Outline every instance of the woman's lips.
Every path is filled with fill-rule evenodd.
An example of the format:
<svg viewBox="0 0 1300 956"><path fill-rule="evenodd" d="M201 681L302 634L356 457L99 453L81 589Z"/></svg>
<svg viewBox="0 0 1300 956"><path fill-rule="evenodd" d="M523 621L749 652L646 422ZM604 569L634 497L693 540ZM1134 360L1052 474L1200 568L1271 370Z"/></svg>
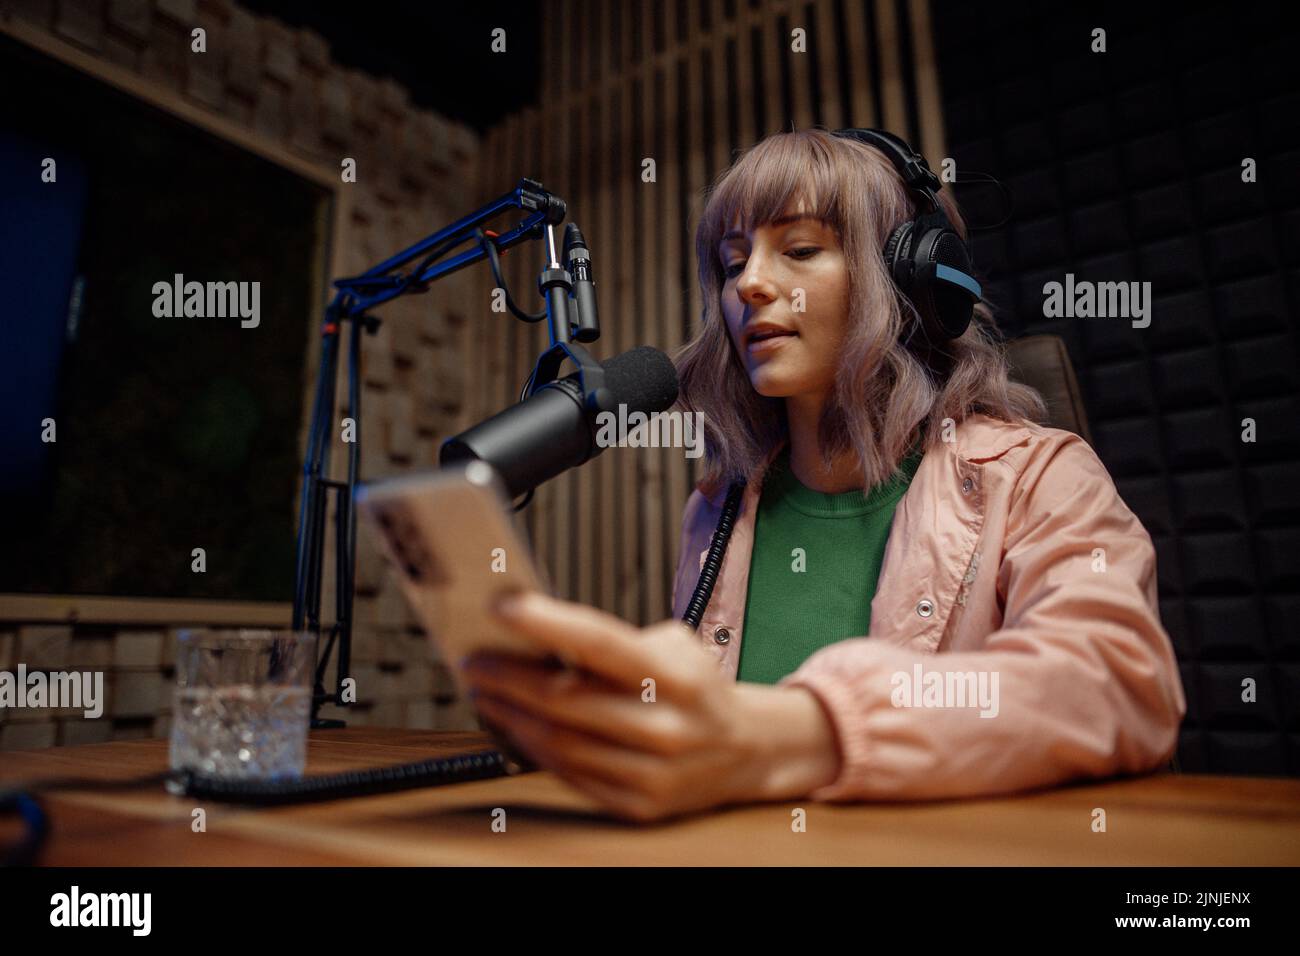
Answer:
<svg viewBox="0 0 1300 956"><path fill-rule="evenodd" d="M774 335L752 341L747 345L747 350L750 355L764 354L779 348L789 339L798 335L792 332Z"/></svg>

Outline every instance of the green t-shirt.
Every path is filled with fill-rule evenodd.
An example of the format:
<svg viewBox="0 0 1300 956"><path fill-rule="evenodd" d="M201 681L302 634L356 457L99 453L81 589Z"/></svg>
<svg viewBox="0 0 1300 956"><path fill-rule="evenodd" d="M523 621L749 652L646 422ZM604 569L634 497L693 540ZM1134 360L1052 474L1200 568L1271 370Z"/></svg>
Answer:
<svg viewBox="0 0 1300 956"><path fill-rule="evenodd" d="M804 487L791 471L788 445L773 462L760 497L750 571L738 680L772 684L795 670L816 650L845 638L869 633L871 608L895 508L907 489L923 455L919 446L908 454L893 477L864 495L860 489L830 495Z"/></svg>

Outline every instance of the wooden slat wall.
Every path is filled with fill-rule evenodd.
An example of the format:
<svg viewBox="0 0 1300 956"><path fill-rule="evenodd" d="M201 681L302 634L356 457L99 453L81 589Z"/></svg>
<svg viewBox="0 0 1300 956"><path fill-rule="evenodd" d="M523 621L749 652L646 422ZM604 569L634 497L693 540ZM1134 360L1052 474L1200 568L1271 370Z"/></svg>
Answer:
<svg viewBox="0 0 1300 956"><path fill-rule="evenodd" d="M645 185L624 171L638 164L641 154L634 150L633 107L633 75L629 72L622 82L615 82L615 74L629 59L634 25L631 9L606 5L607 20L593 36L607 36L600 58L605 70L600 80L606 112L594 125L599 134L593 142L600 155L601 190L597 198L606 222L613 218L610 231L598 244L609 251L613 286L603 300L610 343L603 355L619 354L642 339L645 319L636 295L646 264L636 218ZM634 621L639 614L635 603L641 593L633 579L640 565L641 534L625 532L641 528L639 513L644 498L643 455L607 452L610 485L601 488L601 497L613 499L604 511L617 525L613 528L602 528L602 537L616 544L612 552L600 552L599 572L613 572L617 594L611 608Z"/></svg>
<svg viewBox="0 0 1300 956"><path fill-rule="evenodd" d="M695 276L693 234L706 188L740 151L771 131L812 126L876 125L878 121L921 147L935 167L944 147L928 0L566 0L543 4L540 103L506 119L486 136L476 199L485 202L529 175L563 198L592 247L603 333L590 349L602 360L644 343L673 354L698 322L702 304ZM668 615L682 508L700 470L680 449L609 449L590 464L542 486L520 519L558 595L599 606L641 625ZM468 425L513 403L538 354L550 342L545 323L530 325L486 309L492 282L481 268L478 297L468 308ZM515 301L532 312L543 307L535 289L544 249L530 243L502 259ZM792 53L790 30L806 30L807 54ZM640 180L645 157L656 162L656 182ZM903 76L904 44L909 44L916 75ZM908 93L914 96L919 128L911 128ZM751 47L753 30L761 38L758 52Z"/></svg>

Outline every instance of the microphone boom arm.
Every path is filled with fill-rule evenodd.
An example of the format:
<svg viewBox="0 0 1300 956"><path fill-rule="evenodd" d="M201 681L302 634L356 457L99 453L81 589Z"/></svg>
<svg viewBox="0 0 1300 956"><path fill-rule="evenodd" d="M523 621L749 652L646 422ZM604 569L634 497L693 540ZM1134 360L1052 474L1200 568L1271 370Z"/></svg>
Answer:
<svg viewBox="0 0 1300 956"><path fill-rule="evenodd" d="M602 368L584 348L570 341L569 301L573 283L556 255L554 229L566 217L566 204L536 181L524 177L513 190L356 276L333 281L337 291L326 311L321 329L322 343L304 462L297 538L292 628L317 634L318 655L311 712L312 728L343 727L343 720L319 718L323 703L348 704L344 683L350 668L356 553L356 519L352 499L359 476L361 428L360 331L376 332L380 320L367 311L405 294L426 292L430 283L487 257L489 242L500 251L530 239L548 239L548 261L538 285L547 302L552 344L539 360L532 377L530 394L554 379L566 353L578 366L586 400L596 407L609 399ZM352 321L348 343L348 414L353 426L346 481L328 479L342 322ZM325 527L328 495L335 496L335 621L325 643L320 642ZM513 207L530 213L518 225L499 235L477 233L479 225ZM338 653L333 694L325 690L325 675L335 643ZM593 317L578 316L583 340L597 337ZM473 238L476 245L446 259L448 253ZM398 270L415 263L404 275Z"/></svg>
<svg viewBox="0 0 1300 956"><path fill-rule="evenodd" d="M531 210L532 214L511 230L494 238L494 245L501 251L529 239L539 238L541 228L562 222L567 211L564 201L550 194L536 181L524 178L516 188L476 211L378 264L357 277L335 280L335 287L353 297L352 313L360 313L412 290L423 291L428 283L483 259L488 254L481 244L443 262L425 263L409 276L392 275L393 271L433 251L435 257L474 237L474 229L510 207Z"/></svg>

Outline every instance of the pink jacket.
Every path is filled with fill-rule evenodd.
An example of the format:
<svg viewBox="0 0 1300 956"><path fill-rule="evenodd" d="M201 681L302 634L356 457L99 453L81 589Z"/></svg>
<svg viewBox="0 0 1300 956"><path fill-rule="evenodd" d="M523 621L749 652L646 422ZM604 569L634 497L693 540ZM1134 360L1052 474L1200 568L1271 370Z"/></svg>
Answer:
<svg viewBox="0 0 1300 956"><path fill-rule="evenodd" d="M955 441L928 450L895 514L871 611L871 631L820 649L777 686L808 688L821 701L835 728L843 763L838 779L808 795L817 800L942 798L1030 789L1080 778L1147 771L1169 760L1187 706L1173 649L1158 617L1154 549L1148 533L1123 502L1103 465L1086 442L1066 431L975 416L955 427ZM750 481L698 637L731 676L738 672L758 495L758 476ZM686 503L673 601L674 617L680 620L698 579L727 489L722 486L706 496L701 486ZM997 692L996 714L985 718L974 706L907 706L903 690L969 672L972 689L978 675Z"/></svg>

